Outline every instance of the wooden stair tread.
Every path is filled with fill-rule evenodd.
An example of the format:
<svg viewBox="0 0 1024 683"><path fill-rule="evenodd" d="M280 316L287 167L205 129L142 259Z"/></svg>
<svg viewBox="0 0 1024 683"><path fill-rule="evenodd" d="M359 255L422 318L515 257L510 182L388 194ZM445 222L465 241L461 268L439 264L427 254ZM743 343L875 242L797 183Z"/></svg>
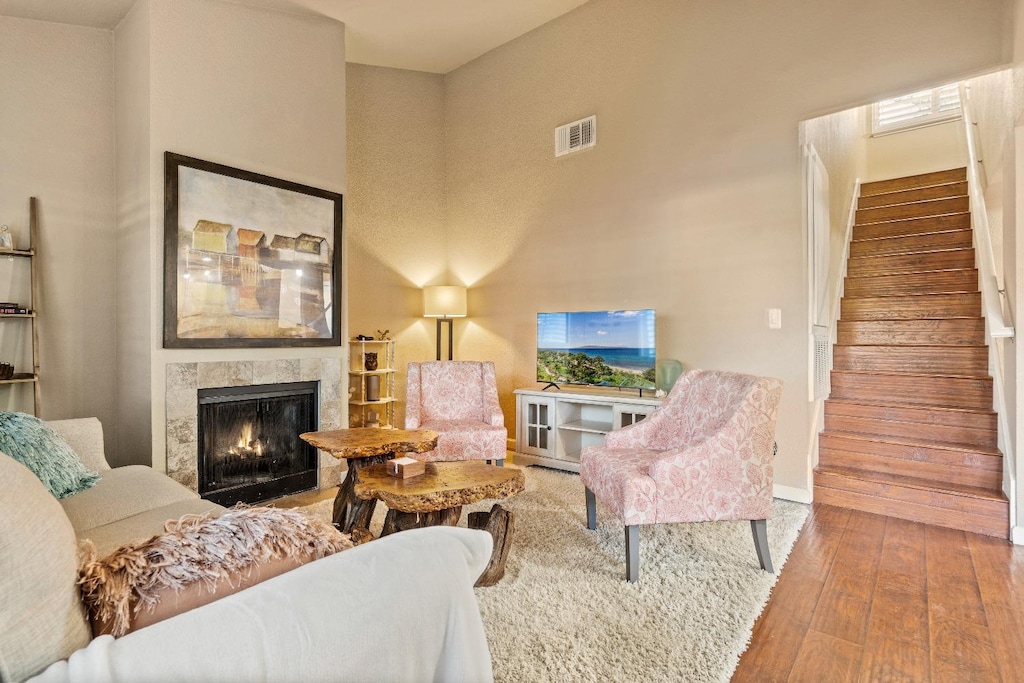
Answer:
<svg viewBox="0 0 1024 683"><path fill-rule="evenodd" d="M847 278L854 278L864 280L868 280L872 278L895 277L928 273L961 273L976 270L976 268L972 267L949 268L937 267L933 268L921 267L922 268L896 273L864 274L862 275L847 275Z"/></svg>
<svg viewBox="0 0 1024 683"><path fill-rule="evenodd" d="M949 169L945 169L907 176L877 180L866 182L861 185L861 196L871 196L892 191L909 189L947 183L962 182L967 179L966 167L957 167Z"/></svg>
<svg viewBox="0 0 1024 683"><path fill-rule="evenodd" d="M883 234L868 237L862 236L853 236L850 242L875 242L914 236L938 235L953 232L969 232L971 228L957 227L942 227L942 221L937 221L935 216L907 218L869 223L855 223L853 228L868 226L879 228L883 223L904 224L919 224L923 231L918 232ZM967 217L968 213L943 214L943 217ZM941 224L928 229L922 224L928 222Z"/></svg>
<svg viewBox="0 0 1024 683"><path fill-rule="evenodd" d="M929 344L925 343L903 344L865 343L860 344L856 343L835 343L833 347L856 347L861 348L866 347L899 348L903 349L920 347L929 349L940 348L975 349L988 347L983 344ZM877 319L870 320L851 320L845 322L906 322L908 319L897 319L893 320ZM973 319L973 317L963 317L959 318L913 319L909 320L944 320L955 319L964 320Z"/></svg>
<svg viewBox="0 0 1024 683"><path fill-rule="evenodd" d="M869 259L884 259L898 256L916 254L932 254L948 252L967 252L972 251L972 247L950 247L942 246L928 247L926 246L912 251L896 253L876 254L867 254L848 257L850 260ZM862 240L865 241L879 241L877 240Z"/></svg>
<svg viewBox="0 0 1024 683"><path fill-rule="evenodd" d="M854 224L854 229L859 226L879 226L880 224L899 223L914 221L924 221L950 217L970 217L970 211L949 211L949 212L916 216L892 218L888 218L879 220L857 221ZM945 229L933 230L928 232L943 232L951 229L947 228Z"/></svg>
<svg viewBox="0 0 1024 683"><path fill-rule="evenodd" d="M891 377L897 379L907 379L920 378L933 380L937 379L958 380L992 380L992 375L951 375L947 374L943 375L928 373L899 373L868 370L834 370L833 373L841 373L844 375L850 375L868 377Z"/></svg>
<svg viewBox="0 0 1024 683"><path fill-rule="evenodd" d="M864 243L877 242L882 242L886 240L895 240L910 237L926 237L930 235L944 235L948 233L971 233L970 228L944 227L939 227L925 232L905 234L888 234L869 237L853 237L850 242ZM882 223L888 222L899 223L914 221L924 221L928 218L919 218L917 219L903 219L896 221L882 221ZM879 223L873 223L869 225L877 226ZM968 214L958 214L961 215L970 215ZM856 223L853 227L857 227Z"/></svg>
<svg viewBox="0 0 1024 683"><path fill-rule="evenodd" d="M932 198L943 198L957 196L967 196L967 180L951 180L949 181L904 188L896 188L882 192L859 195L858 206L872 207L887 206L902 203L909 197Z"/></svg>
<svg viewBox="0 0 1024 683"><path fill-rule="evenodd" d="M858 469L828 466L816 468L816 472L821 472L893 486L928 491L937 491L945 494L1001 503L1008 502L1001 490L994 490L978 487L952 483L939 483L931 480L899 475L876 472L870 472Z"/></svg>
<svg viewBox="0 0 1024 683"><path fill-rule="evenodd" d="M915 447L962 452L980 453L985 455L1002 457L1002 453L998 450L972 444L941 441L900 436L879 435L839 430L825 430L820 434L833 436L860 441L895 444L900 446ZM894 424L902 424L913 425L922 423L914 423L890 421Z"/></svg>
<svg viewBox="0 0 1024 683"><path fill-rule="evenodd" d="M901 402L866 401L842 398L830 398L826 400L834 403L889 408L905 408L910 407L918 410L919 406L908 406ZM981 409L973 408L936 406L927 408L931 411L947 411L951 413L960 413L977 414L994 415L996 411L989 409Z"/></svg>
<svg viewBox="0 0 1024 683"><path fill-rule="evenodd" d="M925 205L949 199L967 199L969 195L965 192L963 193L947 195L939 197L925 197L909 199L902 201L897 201L886 204L880 204L868 206L863 208L877 209L915 205ZM910 190L895 191L887 194L893 195L901 193L910 192L925 188L914 188ZM872 197L877 197L881 195L866 195ZM929 215L945 215L943 214L926 214ZM932 187L942 187L940 186L929 186Z"/></svg>
<svg viewBox="0 0 1024 683"><path fill-rule="evenodd" d="M929 200L925 202L912 202L905 204L896 204L886 207L872 207L868 209L858 209L854 217L854 226L861 225L877 225L881 223L890 223L901 220L912 220L918 218L940 218L967 214L971 213L961 206L949 206L941 207L936 205L944 203L952 205L955 200L966 200L967 198L952 197L944 200ZM887 211L894 212L898 209L902 209L907 212L902 215L885 215ZM865 215L869 213L880 214L876 216ZM910 213L914 209L919 209L922 211Z"/></svg>

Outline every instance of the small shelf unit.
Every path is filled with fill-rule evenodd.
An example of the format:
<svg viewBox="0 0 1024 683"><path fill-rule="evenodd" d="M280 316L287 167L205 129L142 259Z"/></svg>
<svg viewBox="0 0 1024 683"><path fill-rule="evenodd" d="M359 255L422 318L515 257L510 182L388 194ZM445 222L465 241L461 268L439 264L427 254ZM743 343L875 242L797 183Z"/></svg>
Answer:
<svg viewBox="0 0 1024 683"><path fill-rule="evenodd" d="M38 275L36 263L39 227L38 222L38 200L33 196L29 200L29 249L0 249L0 258L5 257L9 260L27 260L29 273L30 300L26 307L28 313L0 313L0 322L8 321L12 324L27 321L31 326L31 342L30 358L31 372L15 372L12 377L0 380L0 386L29 383L33 384L33 415L40 416L41 404L40 371L39 356ZM0 350L0 361L7 361L8 349L4 348ZM0 295L1 299L7 295Z"/></svg>
<svg viewBox="0 0 1024 683"><path fill-rule="evenodd" d="M575 387L571 390L542 390L539 384L536 388L522 388L515 390L517 405L517 420L515 460L516 464L539 465L578 472L580 451L586 446L603 444L605 435L641 420L661 404L661 398L630 395L618 390Z"/></svg>
<svg viewBox="0 0 1024 683"><path fill-rule="evenodd" d="M395 428L395 340L350 340L349 345L348 373L349 377L349 427L372 426L372 417L376 415L379 428ZM376 376L379 387L376 400L368 400L368 380ZM377 368L373 370L366 370L366 353L377 353Z"/></svg>

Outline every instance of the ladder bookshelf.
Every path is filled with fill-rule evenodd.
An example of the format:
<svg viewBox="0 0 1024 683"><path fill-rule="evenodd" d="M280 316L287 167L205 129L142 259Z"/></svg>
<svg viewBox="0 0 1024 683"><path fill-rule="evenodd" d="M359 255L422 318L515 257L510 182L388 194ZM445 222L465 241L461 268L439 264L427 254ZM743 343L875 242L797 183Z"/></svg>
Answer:
<svg viewBox="0 0 1024 683"><path fill-rule="evenodd" d="M33 403L34 415L39 416L41 405L39 350L38 271L36 264L39 230L38 199L32 196L29 200L29 249L6 248L0 247L0 258L5 257L10 260L23 259L28 263L30 283L30 301L22 307L25 312L0 312L0 323L13 324L23 324L27 321L31 327L31 372L14 372L9 378L0 374L0 387L28 383L33 384ZM0 348L1 359L6 349ZM0 300L6 295L0 294Z"/></svg>

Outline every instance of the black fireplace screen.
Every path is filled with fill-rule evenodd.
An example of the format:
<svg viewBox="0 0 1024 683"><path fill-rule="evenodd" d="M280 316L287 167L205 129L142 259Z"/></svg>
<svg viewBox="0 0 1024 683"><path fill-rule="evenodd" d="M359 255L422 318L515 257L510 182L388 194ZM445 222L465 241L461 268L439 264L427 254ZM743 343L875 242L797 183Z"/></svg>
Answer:
<svg viewBox="0 0 1024 683"><path fill-rule="evenodd" d="M317 454L314 448L299 438L300 433L317 430L317 382L294 383L199 390L199 491L204 498L223 505L231 505L237 502L253 503L266 499L315 488L317 484Z"/></svg>

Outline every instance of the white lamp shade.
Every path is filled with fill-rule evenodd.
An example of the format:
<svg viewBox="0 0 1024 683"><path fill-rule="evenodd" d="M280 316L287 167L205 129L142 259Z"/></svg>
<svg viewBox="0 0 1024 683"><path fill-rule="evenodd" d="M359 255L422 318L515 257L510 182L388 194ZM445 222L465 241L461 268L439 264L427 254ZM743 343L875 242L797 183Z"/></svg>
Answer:
<svg viewBox="0 0 1024 683"><path fill-rule="evenodd" d="M467 313L467 289L463 286L428 286L423 289L424 299L424 317L444 318L465 317Z"/></svg>

